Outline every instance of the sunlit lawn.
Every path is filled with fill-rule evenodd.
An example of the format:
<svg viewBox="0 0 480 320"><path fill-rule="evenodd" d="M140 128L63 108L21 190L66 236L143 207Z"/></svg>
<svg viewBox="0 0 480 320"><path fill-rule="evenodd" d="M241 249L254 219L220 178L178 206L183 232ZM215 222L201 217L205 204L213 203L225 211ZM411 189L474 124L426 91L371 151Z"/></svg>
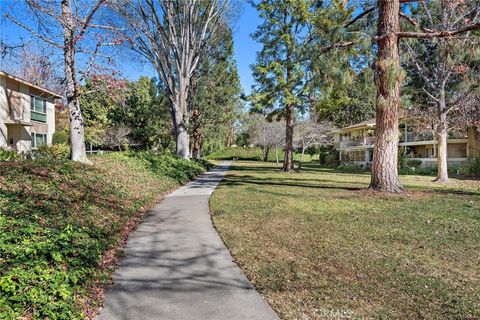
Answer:
<svg viewBox="0 0 480 320"><path fill-rule="evenodd" d="M258 289L283 319L321 319L343 315L351 318L398 319L480 319L480 181L455 180L447 186L440 186L432 182L432 177L403 176L402 181L411 193L402 196L377 194L365 190L370 175L337 172L306 165L301 173L283 174L275 165L258 162L236 162L210 200L215 225L240 266Z"/></svg>

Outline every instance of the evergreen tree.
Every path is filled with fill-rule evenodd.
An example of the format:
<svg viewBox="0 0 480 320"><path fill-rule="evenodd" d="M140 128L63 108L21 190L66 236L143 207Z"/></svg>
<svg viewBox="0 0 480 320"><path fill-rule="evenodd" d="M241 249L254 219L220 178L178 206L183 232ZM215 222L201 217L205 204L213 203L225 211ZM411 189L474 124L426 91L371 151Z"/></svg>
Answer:
<svg viewBox="0 0 480 320"><path fill-rule="evenodd" d="M174 141L173 138L174 132L169 113L169 104L166 92L161 83L154 78L141 77L135 82L128 83L128 94L124 105L119 105L112 116L116 124L123 124L129 127L131 131L129 136L139 148L146 149L154 149L167 150Z"/></svg>
<svg viewBox="0 0 480 320"><path fill-rule="evenodd" d="M350 59L353 52L358 51L353 40L359 38L356 34L346 32L345 27L354 9L346 7L346 2L341 0L326 1L300 0L263 0L256 7L264 21L252 36L264 46L258 54L256 63L253 68L256 83L251 97L253 109L265 113L270 117L285 118L286 124L285 154L283 171L293 171L293 133L296 113L303 113L312 107L328 86L338 82L338 78L348 78L351 71Z"/></svg>
<svg viewBox="0 0 480 320"><path fill-rule="evenodd" d="M233 129L235 118L235 111L237 106L240 102L240 85L237 67L233 54L233 42L231 29L224 25L224 30L212 46L213 49L205 59L195 76L194 81L194 87L190 102L191 110L191 143L192 157L197 160L205 151L209 152L232 143L233 137ZM204 150L206 146L208 150Z"/></svg>
<svg viewBox="0 0 480 320"><path fill-rule="evenodd" d="M283 171L287 172L293 170L293 134L296 111L306 111L306 72L308 63L306 59L307 47L309 39L309 24L311 16L312 2L308 0L263 0L256 7L263 21L252 37L263 45L262 49L257 55L256 63L253 67L253 74L256 82L251 97L253 108L286 120L285 153Z"/></svg>
<svg viewBox="0 0 480 320"><path fill-rule="evenodd" d="M371 119L375 117L375 86L373 80L373 72L369 69L364 69L358 74L353 76L352 81L345 84L339 83L332 85L330 92L321 96L316 105L316 109L320 118L321 119L329 121L337 127L343 127Z"/></svg>

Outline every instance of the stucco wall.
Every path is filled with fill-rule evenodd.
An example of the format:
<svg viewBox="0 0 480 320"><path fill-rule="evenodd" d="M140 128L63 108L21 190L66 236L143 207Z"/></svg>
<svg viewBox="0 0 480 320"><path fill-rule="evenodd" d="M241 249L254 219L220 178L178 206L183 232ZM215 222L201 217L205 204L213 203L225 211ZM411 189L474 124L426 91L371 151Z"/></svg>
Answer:
<svg viewBox="0 0 480 320"><path fill-rule="evenodd" d="M0 147L4 147L3 148L7 147L7 128L4 123L8 115L7 101L6 92L6 77L2 75L0 75Z"/></svg>
<svg viewBox="0 0 480 320"><path fill-rule="evenodd" d="M447 150L447 157L450 158L466 158L467 156L467 144L465 143L448 143ZM432 153L432 145L418 145L416 146L415 147L415 157L422 158L433 158ZM427 149L431 149L430 150L427 153Z"/></svg>
<svg viewBox="0 0 480 320"><path fill-rule="evenodd" d="M447 152L448 158L466 158L467 156L467 144L465 143L457 143L453 144L449 143L447 147Z"/></svg>
<svg viewBox="0 0 480 320"><path fill-rule="evenodd" d="M469 127L467 133L468 131L468 157L473 158L479 158L480 160L480 135L479 128L477 127Z"/></svg>
<svg viewBox="0 0 480 320"><path fill-rule="evenodd" d="M55 106L52 102L48 101L47 102L47 117L48 129L47 133L48 133L47 138L47 142L50 146L52 143L52 138L55 131Z"/></svg>
<svg viewBox="0 0 480 320"><path fill-rule="evenodd" d="M31 132L34 132L47 134L47 143L51 144L54 131L55 131L55 112L54 99L49 97L45 92L0 74L0 147L9 147L10 138L14 140L14 147L20 152L29 152L31 149ZM31 121L31 94L46 99L46 111L47 121L46 123ZM6 120L14 120L26 122L31 122L31 126L18 124L14 125L5 125ZM14 113L15 117L10 116Z"/></svg>

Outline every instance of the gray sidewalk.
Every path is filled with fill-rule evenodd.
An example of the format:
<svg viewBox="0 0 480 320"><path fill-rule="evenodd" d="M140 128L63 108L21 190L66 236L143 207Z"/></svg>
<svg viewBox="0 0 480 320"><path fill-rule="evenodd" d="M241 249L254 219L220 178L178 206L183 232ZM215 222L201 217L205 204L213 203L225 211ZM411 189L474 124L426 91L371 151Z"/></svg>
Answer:
<svg viewBox="0 0 480 320"><path fill-rule="evenodd" d="M119 269L113 274L114 284L107 290L105 307L97 319L106 320L114 319L205 320L261 320L279 319L232 260L231 256L213 227L209 213L209 197L228 169L232 162L226 162L170 194L147 215L144 221L130 237L126 247L126 256L119 262Z"/></svg>

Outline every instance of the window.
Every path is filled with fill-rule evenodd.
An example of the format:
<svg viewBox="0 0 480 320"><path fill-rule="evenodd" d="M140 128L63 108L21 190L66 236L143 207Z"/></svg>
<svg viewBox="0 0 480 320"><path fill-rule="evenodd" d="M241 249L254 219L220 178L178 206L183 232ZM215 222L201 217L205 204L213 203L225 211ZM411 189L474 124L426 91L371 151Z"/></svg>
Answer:
<svg viewBox="0 0 480 320"><path fill-rule="evenodd" d="M46 100L35 96L31 96L31 111L46 114Z"/></svg>
<svg viewBox="0 0 480 320"><path fill-rule="evenodd" d="M41 122L46 122L46 100L32 95L31 98L31 120L33 120Z"/></svg>
<svg viewBox="0 0 480 320"><path fill-rule="evenodd" d="M33 132L31 134L31 143L32 149L35 149L42 145L47 143L47 136L46 134L42 134Z"/></svg>

